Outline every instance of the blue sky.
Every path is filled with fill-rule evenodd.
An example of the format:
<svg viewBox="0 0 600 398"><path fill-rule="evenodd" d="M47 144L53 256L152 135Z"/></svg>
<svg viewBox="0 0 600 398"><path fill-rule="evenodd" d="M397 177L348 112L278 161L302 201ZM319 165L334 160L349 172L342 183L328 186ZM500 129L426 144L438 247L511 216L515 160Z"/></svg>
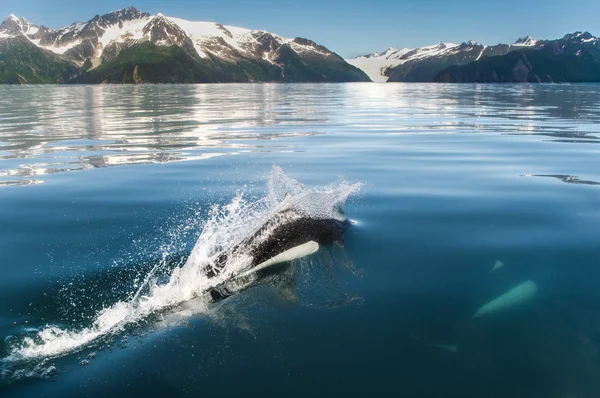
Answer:
<svg viewBox="0 0 600 398"><path fill-rule="evenodd" d="M587 30L596 36L600 35L600 0L580 0L573 2L559 0L452 1L430 0L208 0L201 1L185 0L152 0L148 1L118 0L89 1L57 0L0 0L0 15L2 20L11 13L25 17L32 22L56 28L78 21L86 21L96 15L133 5L140 10L154 14L160 12L166 15L192 20L215 21L224 24L271 31L287 37L307 37L346 57L382 50L388 47L414 47L428 45L442 41L458 43L472 39L488 45L512 41L527 34L537 38L555 38L577 30Z"/></svg>

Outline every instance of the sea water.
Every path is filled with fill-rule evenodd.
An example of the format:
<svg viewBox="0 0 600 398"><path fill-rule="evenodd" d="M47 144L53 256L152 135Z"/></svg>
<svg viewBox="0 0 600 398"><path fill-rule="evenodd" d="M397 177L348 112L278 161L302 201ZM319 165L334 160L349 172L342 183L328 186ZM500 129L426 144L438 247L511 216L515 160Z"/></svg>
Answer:
<svg viewBox="0 0 600 398"><path fill-rule="evenodd" d="M428 397L596 397L600 395L600 85L462 85L366 84L289 84L0 87L0 396L196 396L201 395L368 396L376 394ZM202 299L210 284L201 272L217 254L251 232L285 195L323 192L328 201L303 204L311 215L342 210L353 223L341 241L291 265L276 283L260 283L214 305ZM509 293L510 300L475 318L477 310ZM521 300L513 293L533 284Z"/></svg>

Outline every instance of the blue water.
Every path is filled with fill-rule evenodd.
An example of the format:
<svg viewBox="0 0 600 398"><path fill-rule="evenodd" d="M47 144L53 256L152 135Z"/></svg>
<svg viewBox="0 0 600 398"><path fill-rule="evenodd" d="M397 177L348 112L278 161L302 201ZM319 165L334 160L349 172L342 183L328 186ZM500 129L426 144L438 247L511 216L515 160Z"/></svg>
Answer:
<svg viewBox="0 0 600 398"><path fill-rule="evenodd" d="M260 84L226 85L0 87L0 392L3 397L88 396L92 397L244 395L322 396L489 397L600 397L600 85ZM182 303L141 316L132 323L77 345L105 309L128 302L157 264L149 284L162 285L185 262L210 217L213 204L230 205L241 192L249 203L266 196L273 169L309 188L361 183L360 191L349 196L344 212L354 222L343 241L295 264L295 298L284 297L267 284L259 284L217 304ZM474 313L484 304L526 281L534 282L538 292L509 307L473 319ZM41 343L39 334L52 329L68 333L68 338ZM16 355L27 345L29 356ZM492 272L497 260L505 266Z"/></svg>

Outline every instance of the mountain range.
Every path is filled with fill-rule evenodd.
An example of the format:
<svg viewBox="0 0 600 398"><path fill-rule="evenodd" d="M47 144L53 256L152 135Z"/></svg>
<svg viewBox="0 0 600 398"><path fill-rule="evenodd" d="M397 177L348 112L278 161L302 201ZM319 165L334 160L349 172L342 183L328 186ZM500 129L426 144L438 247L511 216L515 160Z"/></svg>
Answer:
<svg viewBox="0 0 600 398"><path fill-rule="evenodd" d="M85 23L77 22L57 30L33 24L12 14L0 24L0 83L192 83L215 82L336 82L369 81L367 75L330 50L308 39L302 38L289 39L270 32L227 26L211 22L194 22L162 15L151 15L130 7L101 16L97 15Z"/></svg>
<svg viewBox="0 0 600 398"><path fill-rule="evenodd" d="M463 44L441 43L431 46L411 49L405 48L399 49L391 48L381 53L374 53L346 60L351 64L364 70L373 81L386 82L453 82L457 83L474 82L600 82L600 39L587 32L576 32L555 40L535 40L528 36L518 39L515 43L486 46L474 41L463 42Z"/></svg>
<svg viewBox="0 0 600 398"><path fill-rule="evenodd" d="M600 39L587 32L576 32L554 40L536 40L525 36L512 44L483 45L472 40L460 44L444 43L418 48L390 48L381 53L374 53L346 60L325 47L305 38L286 38L271 32L228 26L212 22L194 22L162 15L151 15L130 7L54 30L11 15L0 24L0 83L25 84L30 83L191 83L228 82L417 82L600 82Z"/></svg>

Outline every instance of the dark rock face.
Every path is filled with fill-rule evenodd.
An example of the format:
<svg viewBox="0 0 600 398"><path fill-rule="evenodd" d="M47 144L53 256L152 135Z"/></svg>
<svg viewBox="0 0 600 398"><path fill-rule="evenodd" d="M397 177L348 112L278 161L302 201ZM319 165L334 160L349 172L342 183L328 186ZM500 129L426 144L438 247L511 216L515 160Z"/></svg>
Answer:
<svg viewBox="0 0 600 398"><path fill-rule="evenodd" d="M0 24L0 32L4 32L7 34L13 35L17 35L21 33L22 31L22 25L21 21L16 18L12 15Z"/></svg>
<svg viewBox="0 0 600 398"><path fill-rule="evenodd" d="M131 21L144 18L150 16L150 14L138 11L135 7L132 6L127 8L109 13L102 16L97 16L98 20L98 24L105 27L115 25L122 24L123 21Z"/></svg>
<svg viewBox="0 0 600 398"><path fill-rule="evenodd" d="M105 33L105 29L102 28L99 22L100 18L98 15L94 19L87 23L83 29L77 34L78 37L84 39L92 39L100 37Z"/></svg>
<svg viewBox="0 0 600 398"><path fill-rule="evenodd" d="M581 43L582 41L589 40L595 38L588 32L582 32L578 31L571 34L567 34L561 39L564 41L573 42L577 42Z"/></svg>
<svg viewBox="0 0 600 398"><path fill-rule="evenodd" d="M53 34L53 30L47 27L43 26L37 26L39 30L35 33L30 34L26 35L31 39L36 40L40 40L42 41ZM35 27L35 25L31 25L31 27ZM43 46L43 43L39 43L42 44Z"/></svg>
<svg viewBox="0 0 600 398"><path fill-rule="evenodd" d="M514 44L519 45L529 45L535 42L535 40L529 36L525 36L516 40Z"/></svg>
<svg viewBox="0 0 600 398"><path fill-rule="evenodd" d="M172 45L176 45L184 42L188 38L184 31L179 28L178 26L161 16L159 16L150 21L143 29L142 31L144 35L149 35L152 42L167 42Z"/></svg>
<svg viewBox="0 0 600 398"><path fill-rule="evenodd" d="M503 55L486 57L479 60L465 65L459 65L448 68L439 72L433 81L440 82L545 82L600 82L600 39L596 38L587 32L576 32L566 35L561 39L543 42L537 47L520 48Z"/></svg>
<svg viewBox="0 0 600 398"><path fill-rule="evenodd" d="M233 38L233 37L232 33L221 24L217 23L216 25L218 28L219 29L225 33L228 37Z"/></svg>
<svg viewBox="0 0 600 398"><path fill-rule="evenodd" d="M50 44L53 42L58 46L63 46L75 40L76 40L77 36L79 33L77 26L71 26L71 30L63 30L56 32L54 32L49 35L50 37L54 36L53 41L47 44ZM89 34L90 38L94 38L93 34Z"/></svg>
<svg viewBox="0 0 600 398"><path fill-rule="evenodd" d="M88 59L93 58L96 52L96 48L98 44L98 39L95 37L91 37L91 38L83 40L80 44L68 50L63 55L68 59L72 61L83 62Z"/></svg>
<svg viewBox="0 0 600 398"><path fill-rule="evenodd" d="M449 48L443 43L438 44L434 50L444 50L438 55L429 56L420 58L415 57L421 49L416 49L405 54L401 57L405 62L395 67L390 68L385 72L389 77L389 82L430 82L443 70L450 67L464 65L478 60L484 57L492 57L506 54L522 47L516 47L504 44L500 44L493 46L484 46L479 43L472 41L462 43L458 47Z"/></svg>
<svg viewBox="0 0 600 398"><path fill-rule="evenodd" d="M273 35L267 32L256 32L252 35L260 45L262 52L268 52L275 51L281 46L274 37ZM258 53L255 54L258 55Z"/></svg>
<svg viewBox="0 0 600 398"><path fill-rule="evenodd" d="M434 56L419 56L420 49L413 50L400 57L404 62L399 65L388 68L386 72L390 82L429 82L433 81L442 82L540 82L597 81L594 64L600 62L599 47L599 40L588 32L576 32L555 40L543 40L537 41L528 36L519 39L512 45L502 44L487 46L471 41L446 50L440 47Z"/></svg>
<svg viewBox="0 0 600 398"><path fill-rule="evenodd" d="M148 24L144 26L142 32L144 35L148 35L151 42L170 46L174 45L184 49L192 56L196 56L197 52L195 51L193 42L181 28L161 15L159 15L151 20Z"/></svg>
<svg viewBox="0 0 600 398"><path fill-rule="evenodd" d="M130 45L130 43L121 43L113 42L111 43L105 47L102 54L102 61L103 63L107 62L116 58L122 50L128 48Z"/></svg>

